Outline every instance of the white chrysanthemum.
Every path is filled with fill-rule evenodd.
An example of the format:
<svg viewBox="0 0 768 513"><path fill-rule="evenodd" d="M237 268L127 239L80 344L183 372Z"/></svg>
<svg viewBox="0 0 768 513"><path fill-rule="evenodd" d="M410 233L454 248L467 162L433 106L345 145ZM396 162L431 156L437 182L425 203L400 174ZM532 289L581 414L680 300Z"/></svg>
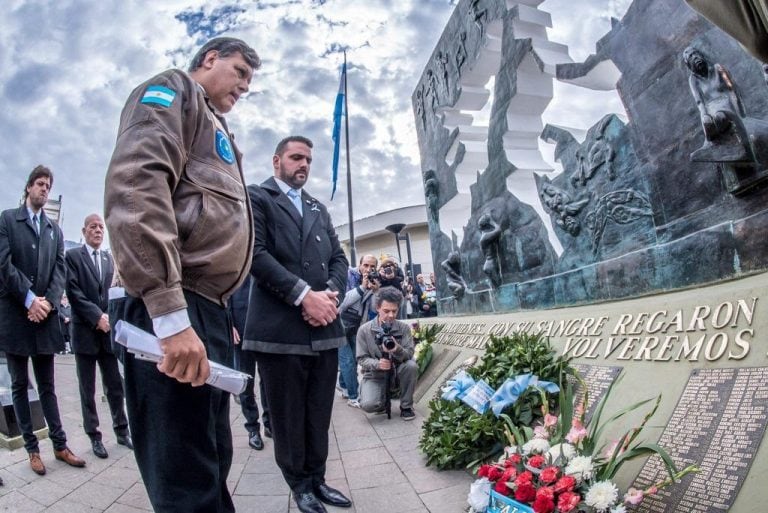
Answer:
<svg viewBox="0 0 768 513"><path fill-rule="evenodd" d="M585 496L585 502L588 506L592 506L599 511L604 511L613 506L618 499L618 490L615 484L609 481L602 481L594 484L590 487Z"/></svg>
<svg viewBox="0 0 768 513"><path fill-rule="evenodd" d="M549 450L548 455L553 463L556 461L558 457L562 456L565 461L569 461L576 456L576 450L571 444L565 443L553 445Z"/></svg>
<svg viewBox="0 0 768 513"><path fill-rule="evenodd" d="M547 440L538 438L534 438L523 445L522 451L525 455L534 454L544 454L549 450L550 446Z"/></svg>
<svg viewBox="0 0 768 513"><path fill-rule="evenodd" d="M627 513L627 509L626 508L623 504L620 504L611 509L611 513Z"/></svg>
<svg viewBox="0 0 768 513"><path fill-rule="evenodd" d="M477 512L484 512L488 506L490 497L491 483L488 479L483 477L477 480L471 484L469 493L467 499L467 501L473 510Z"/></svg>
<svg viewBox="0 0 768 513"><path fill-rule="evenodd" d="M591 457L585 456L576 456L566 465L565 473L581 480L592 478L593 466Z"/></svg>

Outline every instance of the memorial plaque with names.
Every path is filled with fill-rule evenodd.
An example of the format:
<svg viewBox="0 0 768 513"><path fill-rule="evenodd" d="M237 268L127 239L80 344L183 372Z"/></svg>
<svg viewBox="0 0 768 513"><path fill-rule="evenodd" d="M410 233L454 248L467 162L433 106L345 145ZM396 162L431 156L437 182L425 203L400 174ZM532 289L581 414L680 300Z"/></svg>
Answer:
<svg viewBox="0 0 768 513"><path fill-rule="evenodd" d="M744 480L765 432L768 416L768 368L741 368L737 369L697 369L692 371L687 384L658 444L666 448L679 470L691 464L698 464L702 471L683 477L682 482L661 490L657 495L647 497L631 511L656 513L677 512L726 512L731 507ZM660 458L654 455L644 464L632 487L645 489L669 477Z"/></svg>
<svg viewBox="0 0 768 513"><path fill-rule="evenodd" d="M594 409L609 387L615 380L621 372L622 367L614 366L604 366L581 364L572 364L573 368L578 371L585 383L587 384L588 398L585 415L585 421L589 421L594 411ZM585 390L573 379L574 391L574 405L580 404L583 400Z"/></svg>

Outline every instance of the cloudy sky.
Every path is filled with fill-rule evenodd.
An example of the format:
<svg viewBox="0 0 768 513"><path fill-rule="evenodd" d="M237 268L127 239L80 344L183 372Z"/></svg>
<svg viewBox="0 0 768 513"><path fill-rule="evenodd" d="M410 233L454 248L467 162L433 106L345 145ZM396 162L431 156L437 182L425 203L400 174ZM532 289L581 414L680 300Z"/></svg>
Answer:
<svg viewBox="0 0 768 513"><path fill-rule="evenodd" d="M227 116L244 155L246 181L259 183L271 175L271 156L276 142L285 135L299 132L315 140L314 160L308 191L327 203L337 224L347 220L347 199L343 159L336 198L329 204L332 114L339 81L340 49L347 47L354 207L356 218L424 201L410 96L457 0L166 0L162 2L110 0L4 0L0 28L0 147L0 208L17 207L29 171L40 162L52 168L56 176L52 197L63 197L63 228L67 239L79 240L83 217L92 212L102 212L104 175L115 141L120 111L131 89L151 76L170 67L184 67L201 43L213 36L225 34L246 39L262 57L263 67L254 77L250 94ZM549 33L552 40L568 44L574 60L583 60L593 51L595 41L610 28L609 16L623 16L630 0L545 0L538 8L552 13L555 28ZM621 106L611 93L575 103L559 97L573 94L563 85L546 116L547 121L586 126L599 120L608 105Z"/></svg>

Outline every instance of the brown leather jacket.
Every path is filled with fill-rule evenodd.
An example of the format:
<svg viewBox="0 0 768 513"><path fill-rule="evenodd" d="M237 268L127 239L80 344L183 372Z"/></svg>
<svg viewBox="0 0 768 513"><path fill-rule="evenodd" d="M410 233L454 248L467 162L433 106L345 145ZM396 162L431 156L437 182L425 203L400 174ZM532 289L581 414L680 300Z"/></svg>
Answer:
<svg viewBox="0 0 768 513"><path fill-rule="evenodd" d="M108 170L105 188L105 218L115 260L127 293L142 298L152 319L187 307L181 289L192 291L223 306L245 278L250 267L253 244L252 217L241 168L241 154L234 145L223 117L217 115L207 103L203 90L189 75L179 70L168 70L142 84L132 92L122 112L116 146Z"/></svg>

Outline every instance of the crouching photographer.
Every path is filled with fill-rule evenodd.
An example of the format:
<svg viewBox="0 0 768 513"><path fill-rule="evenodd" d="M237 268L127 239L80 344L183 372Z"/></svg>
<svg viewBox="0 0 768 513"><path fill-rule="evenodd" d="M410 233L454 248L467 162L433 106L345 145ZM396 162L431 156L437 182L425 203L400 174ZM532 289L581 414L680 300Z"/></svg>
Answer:
<svg viewBox="0 0 768 513"><path fill-rule="evenodd" d="M362 325L358 331L356 343L357 360L363 371L363 378L360 390L360 405L365 412L381 412L390 413L391 388L395 383L399 383L400 395L400 415L403 420L412 420L415 416L413 409L413 396L419 367L414 360L414 345L409 325L396 319L403 297L402 292L392 287L382 287L375 296L376 318Z"/></svg>

